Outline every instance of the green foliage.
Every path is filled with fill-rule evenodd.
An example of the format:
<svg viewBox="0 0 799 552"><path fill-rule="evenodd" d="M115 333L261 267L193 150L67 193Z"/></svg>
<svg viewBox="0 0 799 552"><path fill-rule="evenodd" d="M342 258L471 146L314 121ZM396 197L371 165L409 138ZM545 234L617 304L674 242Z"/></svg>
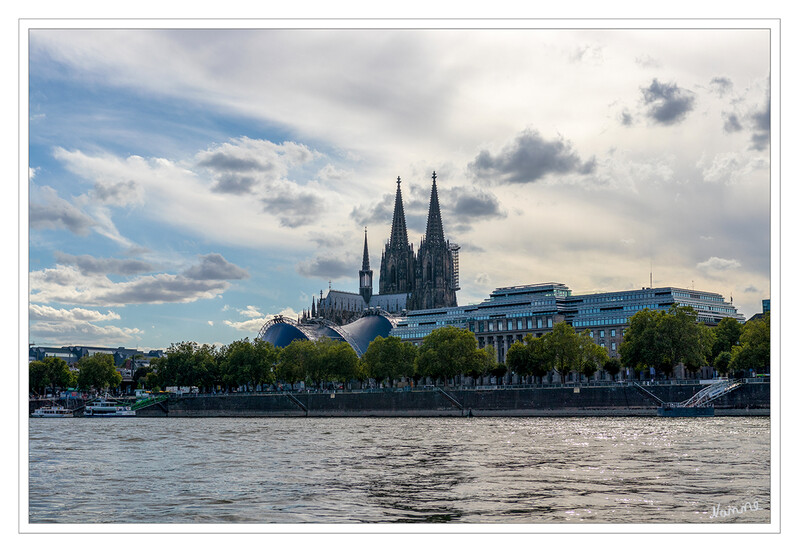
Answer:
<svg viewBox="0 0 799 552"><path fill-rule="evenodd" d="M29 390L35 393L46 394L47 388L51 389L54 394L57 389L65 389L76 385L77 381L77 377L69 368L68 364L62 359L55 357L47 357L41 361L34 361L29 364Z"/></svg>
<svg viewBox="0 0 799 552"><path fill-rule="evenodd" d="M416 373L422 377L429 377L436 381L453 377L460 374L465 374L481 370L486 364L486 360L482 353L478 353L477 343L473 333L469 330L445 326L434 330L423 339L416 358Z"/></svg>
<svg viewBox="0 0 799 552"><path fill-rule="evenodd" d="M381 382L387 379L393 384L394 380L413 376L415 359L417 354L417 348L413 344L402 341L399 337L391 336L384 338L379 336L372 341L360 360L363 371L362 376L374 378L377 382Z"/></svg>
<svg viewBox="0 0 799 552"><path fill-rule="evenodd" d="M609 356L605 348L595 343L587 330L578 335L579 366L578 371L583 375L589 378L599 370L602 365L608 360Z"/></svg>
<svg viewBox="0 0 799 552"><path fill-rule="evenodd" d="M78 363L79 373L77 380L78 387L85 390L94 389L99 391L105 389L118 387L121 383L122 379L121 375L116 369L114 362L113 356L109 354L98 354L81 358Z"/></svg>
<svg viewBox="0 0 799 552"><path fill-rule="evenodd" d="M750 370L768 373L770 369L770 314L766 313L763 317L745 323L740 339L740 345L733 347L730 368L732 372L738 374Z"/></svg>
<svg viewBox="0 0 799 552"><path fill-rule="evenodd" d="M619 359L614 357L615 358L610 358L603 363L603 369L615 380L616 376L621 372L622 368L622 364Z"/></svg>
<svg viewBox="0 0 799 552"><path fill-rule="evenodd" d="M655 367L659 372L670 375L677 364L682 363L691 371L707 363L707 359L711 353L715 337L713 331L696 320L696 313L692 308L672 305L668 312L645 309L632 316L620 350L622 363L639 371L647 367Z"/></svg>
<svg viewBox="0 0 799 552"><path fill-rule="evenodd" d="M233 385L246 385L254 390L257 386L271 383L275 381L274 366L278 358L278 352L271 343L260 340L251 342L246 338L234 342L227 346L219 357L221 361L222 379ZM213 357L210 351L206 351L201 348L194 353L195 363L195 377L205 379Z"/></svg>
<svg viewBox="0 0 799 552"><path fill-rule="evenodd" d="M723 351L716 356L713 364L715 369L721 374L725 375L729 373L731 361L732 361L732 353L728 351Z"/></svg>
<svg viewBox="0 0 799 552"><path fill-rule="evenodd" d="M743 325L733 318L728 317L721 320L717 326L713 329L714 339L711 355L715 360L721 352L731 352L734 346L739 345L740 338L743 331Z"/></svg>
<svg viewBox="0 0 799 552"><path fill-rule="evenodd" d="M578 368L583 355L580 338L573 327L564 322L559 322L554 325L552 332L546 334L543 338L545 346L552 358L555 371L561 376L561 382L565 381L566 374Z"/></svg>

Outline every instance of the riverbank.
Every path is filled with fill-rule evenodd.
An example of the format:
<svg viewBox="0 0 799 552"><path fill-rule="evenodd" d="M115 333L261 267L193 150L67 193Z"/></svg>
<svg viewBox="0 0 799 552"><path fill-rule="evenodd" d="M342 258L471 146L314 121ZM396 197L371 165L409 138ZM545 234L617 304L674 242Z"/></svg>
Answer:
<svg viewBox="0 0 799 552"><path fill-rule="evenodd" d="M151 407L138 411L136 416L171 417L216 417L220 416L285 417L445 417L473 416L477 417L524 416L656 416L660 402L680 402L689 398L705 386L697 384L669 384L649 384L645 389L634 385L572 386L508 389L432 389L405 391L298 393L242 394L170 397L165 408ZM770 383L748 383L714 401L716 416L768 416L770 412Z"/></svg>
<svg viewBox="0 0 799 552"><path fill-rule="evenodd" d="M571 385L536 387L487 389L465 388L392 389L355 391L244 393L172 396L164 403L156 404L137 410L136 417L459 417L463 416L494 417L657 416L657 409L661 402L675 403L687 400L706 385L668 382L652 383L642 386L624 383L609 385ZM751 381L714 401L715 416L770 416L770 383ZM80 406L72 401L67 408L78 408L76 415L80 415ZM31 413L39 404L35 401L30 402Z"/></svg>

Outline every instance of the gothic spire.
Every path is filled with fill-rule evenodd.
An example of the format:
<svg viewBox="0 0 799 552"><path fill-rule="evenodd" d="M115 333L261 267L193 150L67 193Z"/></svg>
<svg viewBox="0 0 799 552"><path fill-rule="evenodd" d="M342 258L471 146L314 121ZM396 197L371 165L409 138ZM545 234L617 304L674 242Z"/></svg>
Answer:
<svg viewBox="0 0 799 552"><path fill-rule="evenodd" d="M368 249L367 240L367 230L365 226L364 233L364 243L363 256L362 271L369 271L370 269Z"/></svg>
<svg viewBox="0 0 799 552"><path fill-rule="evenodd" d="M407 231L400 185L401 180L398 175L397 182L397 187L392 225L389 246L390 248L394 249L398 248L403 250L408 247Z"/></svg>
<svg viewBox="0 0 799 552"><path fill-rule="evenodd" d="M429 244L441 244L445 243L439 203L436 184L436 174L434 170L432 177L433 181L425 237L425 242Z"/></svg>

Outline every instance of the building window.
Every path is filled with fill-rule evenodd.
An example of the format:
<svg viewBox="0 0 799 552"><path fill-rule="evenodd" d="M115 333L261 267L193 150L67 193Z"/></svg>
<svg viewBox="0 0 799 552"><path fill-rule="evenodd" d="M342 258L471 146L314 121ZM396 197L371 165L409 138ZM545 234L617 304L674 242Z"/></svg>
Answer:
<svg viewBox="0 0 799 552"><path fill-rule="evenodd" d="M543 319L539 318L537 320L537 328L539 328L539 329L543 327L542 324L542 320Z"/></svg>
<svg viewBox="0 0 799 552"><path fill-rule="evenodd" d="M592 330L591 329L589 334L591 338L594 338L594 331Z"/></svg>
<svg viewBox="0 0 799 552"><path fill-rule="evenodd" d="M503 321L498 321L497 323L497 327L498 331L502 331L503 329Z"/></svg>
<svg viewBox="0 0 799 552"><path fill-rule="evenodd" d="M493 331L494 327L493 325L493 321L489 321L488 324L488 331Z"/></svg>
<svg viewBox="0 0 799 552"><path fill-rule="evenodd" d="M611 329L611 337L616 337L616 329Z"/></svg>
<svg viewBox="0 0 799 552"><path fill-rule="evenodd" d="M547 318L547 326L548 328L552 328L553 327L553 323L552 318Z"/></svg>
<svg viewBox="0 0 799 552"><path fill-rule="evenodd" d="M527 321L527 329L531 329L533 328L532 319L528 318Z"/></svg>
<svg viewBox="0 0 799 552"><path fill-rule="evenodd" d="M514 329L514 325L512 320L508 320L508 330L511 331Z"/></svg>
<svg viewBox="0 0 799 552"><path fill-rule="evenodd" d="M604 338L605 336L605 332L604 330L600 330L600 338Z"/></svg>
<svg viewBox="0 0 799 552"><path fill-rule="evenodd" d="M478 321L478 326L479 332L483 332L484 330L484 324L481 320L479 323Z"/></svg>
<svg viewBox="0 0 799 552"><path fill-rule="evenodd" d="M611 345L611 349L614 351L616 351L616 344L617 346L616 342L612 342Z"/></svg>

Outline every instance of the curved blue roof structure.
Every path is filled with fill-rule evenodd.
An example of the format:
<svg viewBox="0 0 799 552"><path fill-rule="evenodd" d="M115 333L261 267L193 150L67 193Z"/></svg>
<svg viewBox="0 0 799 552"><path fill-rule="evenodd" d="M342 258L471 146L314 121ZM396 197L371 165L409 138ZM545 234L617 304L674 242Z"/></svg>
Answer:
<svg viewBox="0 0 799 552"><path fill-rule="evenodd" d="M366 314L353 322L342 326L336 325L322 319L318 319L301 324L289 319L278 316L264 324L257 337L272 344L277 347L284 347L295 340L316 340L322 338L327 338L346 342L354 349L357 355L361 356L376 337L388 337L390 331L395 325L393 319L384 312L380 311Z"/></svg>

